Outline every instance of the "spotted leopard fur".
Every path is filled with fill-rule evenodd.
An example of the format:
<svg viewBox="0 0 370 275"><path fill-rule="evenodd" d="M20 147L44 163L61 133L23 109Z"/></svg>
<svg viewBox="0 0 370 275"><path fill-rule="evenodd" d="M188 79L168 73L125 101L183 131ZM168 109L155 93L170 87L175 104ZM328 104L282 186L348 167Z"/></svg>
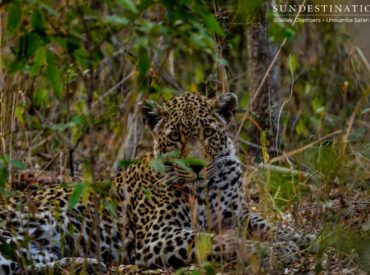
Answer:
<svg viewBox="0 0 370 275"><path fill-rule="evenodd" d="M209 237L213 245L208 257L218 260L222 258L228 260L242 259L247 261L250 254L259 254L262 263L271 258L266 256L271 254L284 261L295 260L300 253L295 241L300 239L293 231L280 229L271 225L247 208L243 193L240 163L233 143L227 133L227 126L234 113L238 101L234 94L226 93L216 99L210 100L200 95L188 93L174 98L161 106L148 100L142 107L144 120L152 130L154 142L153 152L117 175L114 180L109 194L91 192L89 197L85 197L72 207L68 203L74 187L52 186L45 190L31 190L3 200L0 212L1 225L0 230L0 272L13 273L29 270L39 271L56 266L63 266L64 259L77 259L86 258L86 262L111 264L116 263L134 263L141 266L166 265L181 266L197 260L196 244L203 233ZM171 152L177 152L177 157L165 162L165 174L153 168L153 161ZM105 208L106 202L116 203L116 210L113 214ZM186 164L180 162L175 158L187 158L193 161ZM260 253L261 249L254 249L261 246L272 253ZM261 238L258 242L252 239L257 235ZM246 250L240 255L240 245Z"/></svg>

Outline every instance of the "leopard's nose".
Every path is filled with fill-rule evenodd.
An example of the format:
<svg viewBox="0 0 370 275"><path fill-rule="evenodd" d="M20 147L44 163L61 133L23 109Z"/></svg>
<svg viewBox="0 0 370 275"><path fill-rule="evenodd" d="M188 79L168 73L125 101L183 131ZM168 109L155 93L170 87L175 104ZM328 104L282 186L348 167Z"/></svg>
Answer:
<svg viewBox="0 0 370 275"><path fill-rule="evenodd" d="M199 164L190 164L189 166L195 174L199 175L202 170L204 166L205 165Z"/></svg>

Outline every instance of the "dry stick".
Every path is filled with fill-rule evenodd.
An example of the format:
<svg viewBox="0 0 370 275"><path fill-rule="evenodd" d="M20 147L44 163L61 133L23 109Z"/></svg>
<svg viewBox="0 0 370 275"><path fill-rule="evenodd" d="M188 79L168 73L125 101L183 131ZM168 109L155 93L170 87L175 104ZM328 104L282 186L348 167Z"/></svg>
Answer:
<svg viewBox="0 0 370 275"><path fill-rule="evenodd" d="M249 104L248 108L243 117L236 135L237 138L239 136L243 126L249 115L249 110L253 103L259 95L262 89L262 87L265 83L270 72L272 68L276 62L278 57L279 56L282 49L285 45L287 41L287 37L286 39L285 37L281 44L269 66L260 83L257 89L249 103ZM294 26L297 18L298 18L300 14L300 10L299 10L295 17L293 23L290 25ZM303 6L305 4L306 0L304 0L302 3Z"/></svg>
<svg viewBox="0 0 370 275"><path fill-rule="evenodd" d="M275 146L276 152L280 152L277 150L279 149L278 146L280 125L280 121L283 109L286 104L291 101L293 94L293 90L295 81L294 74L292 66L292 62L291 55L289 57L289 64L291 76L291 80L292 80L290 91L290 95L288 99L284 101L279 111L277 124L276 137L276 141Z"/></svg>
<svg viewBox="0 0 370 275"><path fill-rule="evenodd" d="M37 148L41 146L50 140L55 134L54 132L53 134L51 134L42 140L38 143L32 146L31 145L35 139L35 138L30 142L29 147L29 148L24 150L20 155L20 157L23 157L24 155L27 151L31 151L31 152ZM41 134L37 134L37 138L39 135ZM42 131L38 132L41 133L42 133Z"/></svg>
<svg viewBox="0 0 370 275"><path fill-rule="evenodd" d="M337 130L317 140L302 147L289 152L279 156L271 159L268 163L271 164L284 159L288 157L290 157L308 149L317 144L321 142L326 139L330 138L331 137L342 133L342 130Z"/></svg>
<svg viewBox="0 0 370 275"><path fill-rule="evenodd" d="M18 103L18 96L20 92L19 90L17 94L12 93L13 99L12 97L11 118L10 130L9 139L8 144L9 142L9 149L8 147L9 153L9 160L11 160L12 160L13 150L12 146L13 132L15 131L16 123L16 117L15 113L16 111L16 107ZM12 183L12 176L11 178L12 170L12 166L10 161L9 162L8 166L9 176L9 180L10 186Z"/></svg>
<svg viewBox="0 0 370 275"><path fill-rule="evenodd" d="M370 94L370 87L360 98L357 103L352 113L348 122L348 125L344 134L342 137L343 146L342 151L344 153L346 149L348 142L348 137L350 133L356 116L360 110L360 109L364 102L365 103L367 98Z"/></svg>
<svg viewBox="0 0 370 275"><path fill-rule="evenodd" d="M303 176L306 178L312 178L317 177L315 178L320 178L320 175L317 173L311 173L299 170L293 169L291 164L290 167L292 168L288 168L274 165L270 164L266 164L262 162L260 163L259 163L257 167L260 169L273 171L274 172L285 174L290 174L294 176L302 175ZM286 160L289 161L289 159Z"/></svg>
<svg viewBox="0 0 370 275"><path fill-rule="evenodd" d="M31 181L26 187L24 190L24 192L27 192L30 188L33 183L43 174L54 161L61 152L57 152L53 157L46 165Z"/></svg>
<svg viewBox="0 0 370 275"><path fill-rule="evenodd" d="M94 107L100 102L107 96L109 95L116 90L119 86L123 85L126 81L134 75L135 71L132 71L117 83L110 89L104 94L98 98L98 100L92 103L91 107L93 108Z"/></svg>
<svg viewBox="0 0 370 275"><path fill-rule="evenodd" d="M139 103L143 95L139 94L136 99L135 107L133 113L130 113L127 118L127 133L123 142L119 149L114 163L111 171L112 171L111 175L114 176L118 171L120 160L123 159L133 160L135 158L136 152L137 147L140 142L142 138L143 132L143 126L141 121L139 117Z"/></svg>
<svg viewBox="0 0 370 275"><path fill-rule="evenodd" d="M152 70L148 73L154 73L154 76L158 76L168 85L175 89L175 92L183 92L185 91L176 80L175 80L173 75L165 68L170 54L170 51L168 51L164 60L160 65L158 58L154 58L153 63Z"/></svg>
<svg viewBox="0 0 370 275"><path fill-rule="evenodd" d="M358 55L364 66L370 74L370 65L367 60L363 53L359 47L355 47L356 51L358 54Z"/></svg>

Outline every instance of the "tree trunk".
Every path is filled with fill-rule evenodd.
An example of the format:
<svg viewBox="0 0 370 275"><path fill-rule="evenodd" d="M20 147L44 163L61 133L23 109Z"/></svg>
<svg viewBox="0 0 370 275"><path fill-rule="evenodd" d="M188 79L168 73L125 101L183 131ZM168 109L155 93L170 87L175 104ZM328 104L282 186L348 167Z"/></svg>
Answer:
<svg viewBox="0 0 370 275"><path fill-rule="evenodd" d="M249 89L252 99L256 92L263 78L269 67L277 49L269 42L267 33L268 27L266 16L267 4L263 4L258 9L258 13L247 28L247 38L248 58L247 63L248 73ZM279 66L275 63L260 91L254 101L251 102L250 111L253 117L260 127L266 133L266 145L269 152L275 152L279 145L275 143L280 140L278 137L279 133L279 129L277 129L277 125L280 102L279 84L280 80L280 71ZM255 129L255 125L249 128L248 133L253 143L260 144L261 131ZM259 156L262 153L258 152ZM250 150L256 150L252 148Z"/></svg>

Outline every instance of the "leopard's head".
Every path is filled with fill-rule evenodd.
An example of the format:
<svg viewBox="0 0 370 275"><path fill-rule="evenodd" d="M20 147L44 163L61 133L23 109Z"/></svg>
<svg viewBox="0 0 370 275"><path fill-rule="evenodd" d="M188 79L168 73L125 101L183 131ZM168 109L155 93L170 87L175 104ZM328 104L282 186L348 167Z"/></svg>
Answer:
<svg viewBox="0 0 370 275"><path fill-rule="evenodd" d="M227 134L227 127L231 119L234 115L237 104L237 97L232 93L225 93L214 99L209 99L201 95L192 93L188 93L174 97L161 106L152 101L145 101L142 107L143 118L152 131L154 142L154 156L159 156L171 152L178 152L180 159L185 159L184 162L167 164L167 169L173 180L177 182L193 184L197 182L203 182L214 173L215 163L229 154L235 154L233 143Z"/></svg>

